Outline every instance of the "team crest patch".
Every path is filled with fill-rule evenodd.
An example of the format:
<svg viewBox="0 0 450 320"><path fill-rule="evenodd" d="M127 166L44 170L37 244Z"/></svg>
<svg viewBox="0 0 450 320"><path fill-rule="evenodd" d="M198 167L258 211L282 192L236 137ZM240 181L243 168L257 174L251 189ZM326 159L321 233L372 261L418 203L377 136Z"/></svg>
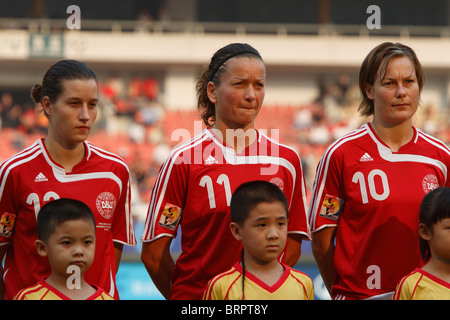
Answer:
<svg viewBox="0 0 450 320"><path fill-rule="evenodd" d="M320 216L333 220L338 220L339 216L340 215L343 203L343 200L335 196L329 195L327 194L324 198L320 212Z"/></svg>
<svg viewBox="0 0 450 320"><path fill-rule="evenodd" d="M427 174L423 179L422 183L422 187L425 193L426 194L431 191L439 187L439 183L437 177L433 174Z"/></svg>
<svg viewBox="0 0 450 320"><path fill-rule="evenodd" d="M0 235L5 237L9 237L11 235L14 225L16 216L17 215L5 212L1 215L0 222Z"/></svg>
<svg viewBox="0 0 450 320"><path fill-rule="evenodd" d="M283 188L284 184L282 179L277 177L272 178L269 182L270 182L276 185L282 190L283 190Z"/></svg>
<svg viewBox="0 0 450 320"><path fill-rule="evenodd" d="M99 194L96 200L96 206L99 213L106 219L110 219L112 216L116 206L116 201L115 197L112 193L108 192L104 192L100 194Z"/></svg>
<svg viewBox="0 0 450 320"><path fill-rule="evenodd" d="M159 224L161 226L171 230L175 230L181 216L181 208L172 204L168 203L167 203L160 217Z"/></svg>

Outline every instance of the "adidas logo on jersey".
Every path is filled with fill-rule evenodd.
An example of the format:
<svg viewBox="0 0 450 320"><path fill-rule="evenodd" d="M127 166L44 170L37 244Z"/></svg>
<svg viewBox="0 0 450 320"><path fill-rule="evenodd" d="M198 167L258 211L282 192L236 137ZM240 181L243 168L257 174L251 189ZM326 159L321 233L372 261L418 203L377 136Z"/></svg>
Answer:
<svg viewBox="0 0 450 320"><path fill-rule="evenodd" d="M214 157L210 155L205 161L205 165L217 164L218 162Z"/></svg>
<svg viewBox="0 0 450 320"><path fill-rule="evenodd" d="M373 158L367 153L366 153L360 158L360 162L374 161L373 160Z"/></svg>
<svg viewBox="0 0 450 320"><path fill-rule="evenodd" d="M48 181L48 180L41 171L36 177L34 180L34 182L39 182Z"/></svg>

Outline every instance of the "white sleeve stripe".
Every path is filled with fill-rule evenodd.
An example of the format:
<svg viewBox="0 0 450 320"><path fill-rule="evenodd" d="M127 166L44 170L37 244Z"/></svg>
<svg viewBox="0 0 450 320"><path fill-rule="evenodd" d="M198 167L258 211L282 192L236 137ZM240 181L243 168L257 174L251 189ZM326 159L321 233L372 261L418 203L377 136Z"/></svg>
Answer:
<svg viewBox="0 0 450 320"><path fill-rule="evenodd" d="M136 245L134 230L133 221L130 209L130 201L131 191L130 180L128 180L127 187L126 198L124 206L125 206L125 216L126 222L127 240L128 244L132 245Z"/></svg>
<svg viewBox="0 0 450 320"><path fill-rule="evenodd" d="M442 150L448 154L449 156L450 154L450 150L445 144L445 143L438 139L427 134L419 130L418 131L418 135L422 137L423 139L427 141L431 144Z"/></svg>
<svg viewBox="0 0 450 320"><path fill-rule="evenodd" d="M346 135L334 143L326 150L324 155L319 163L318 170L317 168L316 178L314 182L313 191L309 208L308 213L309 222L311 227L311 231L315 229L315 223L317 212L321 204L322 195L326 180L328 172L329 164L331 156L341 145L349 141L360 138L368 133L366 125L359 129L354 131Z"/></svg>
<svg viewBox="0 0 450 320"><path fill-rule="evenodd" d="M178 156L184 151L194 147L200 143L201 143L207 138L205 129L201 135L197 136L173 150L168 158L162 166L153 190L147 214L147 218L141 240L144 241L153 238L154 236L156 221L158 214L167 186L172 168Z"/></svg>
<svg viewBox="0 0 450 320"><path fill-rule="evenodd" d="M447 175L447 167L443 162L436 159L416 154L400 154L392 153L392 150L378 141L372 132L369 132L370 135L375 142L377 146L379 154L384 160L391 162L413 162L429 164L434 166L440 169L443 173L445 178ZM438 144L436 139L432 139L422 134L422 138L432 145L446 152L450 155L450 151L446 150L443 146Z"/></svg>
<svg viewBox="0 0 450 320"><path fill-rule="evenodd" d="M151 218L149 226L153 236L153 234L160 205L164 196L166 187L169 179L171 170L173 166L173 162L177 159L178 155L183 152L183 151L193 147L198 144L197 140L198 141L202 142L205 138L204 132L202 135L195 137L179 147L174 149L168 159L164 163L162 167L154 188L155 192L153 192L148 212L152 218ZM144 234L147 234L148 230L146 224L146 229L144 230ZM159 190L162 183L163 188ZM157 201L156 199L160 199Z"/></svg>
<svg viewBox="0 0 450 320"><path fill-rule="evenodd" d="M4 174L1 181L0 190L0 200L1 200L6 182L10 171L14 168L32 160L42 153L41 152L38 147L37 149L33 149L26 153L33 153L27 157L20 160L11 164L12 161L17 159L18 158L14 157L7 161L8 162L4 164L0 170L0 177L3 173L3 170L5 170ZM26 154L21 154L24 155Z"/></svg>
<svg viewBox="0 0 450 320"><path fill-rule="evenodd" d="M10 163L19 159L22 157L28 156L32 153L40 150L40 146L36 143L34 144L28 148L17 154L16 154L7 160L2 163L0 169L0 176L1 176L3 171Z"/></svg>
<svg viewBox="0 0 450 320"><path fill-rule="evenodd" d="M113 153L109 152L105 150L94 146L88 143L89 148L99 156L116 162L122 164L126 168L128 172L129 170L128 166L124 160L117 155Z"/></svg>

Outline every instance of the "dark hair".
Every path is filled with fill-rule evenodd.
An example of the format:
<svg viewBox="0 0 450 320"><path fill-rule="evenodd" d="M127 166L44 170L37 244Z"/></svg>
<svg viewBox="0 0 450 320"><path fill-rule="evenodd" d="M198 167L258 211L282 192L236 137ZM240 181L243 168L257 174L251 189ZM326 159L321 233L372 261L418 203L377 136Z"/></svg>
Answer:
<svg viewBox="0 0 450 320"><path fill-rule="evenodd" d="M389 62L392 58L405 56L409 58L414 65L419 87L419 93L422 90L424 82L424 76L422 66L415 53L411 48L400 43L384 42L371 50L364 60L360 68L359 77L359 88L362 96L362 100L357 110L364 116L369 116L374 114L374 102L368 97L365 89L365 85L368 84L372 86L377 78L383 79L386 73Z"/></svg>
<svg viewBox="0 0 450 320"><path fill-rule="evenodd" d="M230 202L231 220L241 226L248 217L251 210L260 203L265 202L271 203L276 202L281 202L286 210L286 215L288 215L288 205L287 200L282 190L276 185L270 182L257 180L256 181L252 181L241 184L234 192Z"/></svg>
<svg viewBox="0 0 450 320"><path fill-rule="evenodd" d="M445 218L450 218L450 188L444 187L439 187L426 194L422 201L420 208L419 223L424 224L427 228L431 229L432 225ZM430 248L428 241L420 237L419 238L420 253L425 263L431 256Z"/></svg>
<svg viewBox="0 0 450 320"><path fill-rule="evenodd" d="M196 88L197 98L197 107L205 124L210 127L215 121L215 104L210 101L207 92L207 87L209 82L213 82L218 87L220 84L221 75L226 71L226 62L231 59L237 56L242 57L255 57L263 61L262 57L256 49L245 43L232 43L215 52L211 59L210 64L205 68L200 76L197 80Z"/></svg>
<svg viewBox="0 0 450 320"><path fill-rule="evenodd" d="M92 69L82 62L75 60L61 60L54 64L46 71L41 84L35 84L31 90L31 96L35 103L42 103L43 97L48 96L52 103L56 102L63 90L62 83L63 80L75 80L79 79L86 80L94 79L97 83L97 77Z"/></svg>
<svg viewBox="0 0 450 320"><path fill-rule="evenodd" d="M288 205L287 200L282 190L273 183L265 181L256 180L241 184L234 192L230 203L231 219L234 222L242 226L245 221L248 217L251 210L257 205L264 202L272 203L275 202L281 202L285 209L287 217L288 215ZM242 300L245 300L244 285L246 271L244 257L244 250L242 247L241 256L241 261L243 270L242 279Z"/></svg>
<svg viewBox="0 0 450 320"><path fill-rule="evenodd" d="M78 200L63 198L54 200L44 205L39 211L37 219L37 231L39 239L45 242L47 242L50 236L54 233L55 229L66 221L77 220L83 220L87 222L92 222L94 229L96 225L94 216L90 208L82 202Z"/></svg>

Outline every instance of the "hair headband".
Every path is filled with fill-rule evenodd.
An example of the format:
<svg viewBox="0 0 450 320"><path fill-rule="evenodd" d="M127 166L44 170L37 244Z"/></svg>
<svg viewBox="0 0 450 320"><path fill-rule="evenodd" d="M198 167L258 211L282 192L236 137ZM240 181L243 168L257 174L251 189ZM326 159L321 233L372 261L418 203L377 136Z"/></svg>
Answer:
<svg viewBox="0 0 450 320"><path fill-rule="evenodd" d="M209 81L212 81L214 79L215 75L220 68L222 66L229 60L239 55L246 54L251 54L261 59L261 56L258 54L252 51L242 51L238 52L231 54L224 59L214 70L209 79Z"/></svg>

